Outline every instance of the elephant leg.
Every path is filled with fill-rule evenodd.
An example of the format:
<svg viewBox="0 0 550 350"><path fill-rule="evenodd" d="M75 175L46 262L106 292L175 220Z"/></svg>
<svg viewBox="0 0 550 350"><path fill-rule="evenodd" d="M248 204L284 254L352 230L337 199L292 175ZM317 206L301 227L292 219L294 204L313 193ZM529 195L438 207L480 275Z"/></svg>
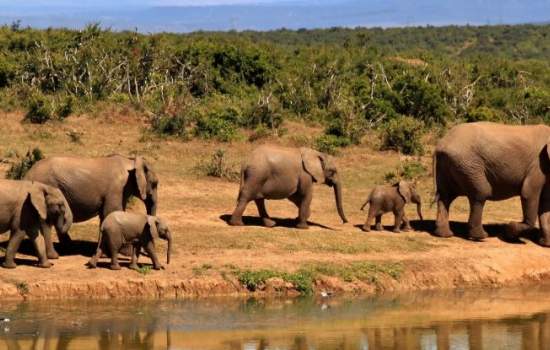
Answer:
<svg viewBox="0 0 550 350"><path fill-rule="evenodd" d="M46 252L48 259L56 259L60 258L58 253L55 249L53 245L51 234L51 226L45 222L41 222L41 228L42 234L44 238L46 248Z"/></svg>
<svg viewBox="0 0 550 350"><path fill-rule="evenodd" d="M34 246L36 250L39 261L38 267L47 268L52 267L52 263L48 260L46 252L46 248L45 241L43 236L39 234L38 230L33 230L27 233L27 234L32 241Z"/></svg>
<svg viewBox="0 0 550 350"><path fill-rule="evenodd" d="M112 244L111 244L109 248L110 248L111 258L111 262L110 269L115 270L120 270L121 268L118 259L118 255L119 249Z"/></svg>
<svg viewBox="0 0 550 350"><path fill-rule="evenodd" d="M375 219L375 230L377 231L381 231L383 230L382 221L382 215L377 215Z"/></svg>
<svg viewBox="0 0 550 350"><path fill-rule="evenodd" d="M148 254L151 259L153 264L153 268L156 270L164 269L164 267L160 262L158 258L156 253L155 248L153 241L148 241L145 246L145 250Z"/></svg>
<svg viewBox="0 0 550 350"><path fill-rule="evenodd" d="M103 253L102 249L99 245L96 251L96 252L88 262L87 265L91 268L96 268L98 260L100 259Z"/></svg>
<svg viewBox="0 0 550 350"><path fill-rule="evenodd" d="M270 218L267 212L265 205L265 199L261 198L263 199L256 199L255 201L259 214L262 219L264 226L269 227L273 227L276 225L275 221Z"/></svg>
<svg viewBox="0 0 550 350"><path fill-rule="evenodd" d="M237 205L232 214L229 223L229 225L234 226L241 226L243 225L242 216L250 200L248 198L244 198L244 196L239 196L239 199Z"/></svg>
<svg viewBox="0 0 550 350"><path fill-rule="evenodd" d="M451 197L444 197L440 195L440 196L437 202L437 211L436 228L434 234L437 236L446 238L454 236L450 228L449 221L448 216L449 218L449 209L452 202L455 198Z"/></svg>
<svg viewBox="0 0 550 350"><path fill-rule="evenodd" d="M470 213L468 223L468 234L470 239L477 240L483 240L489 236L483 228L482 223L482 217L485 200L477 200L469 197Z"/></svg>
<svg viewBox="0 0 550 350"><path fill-rule="evenodd" d="M509 238L516 238L522 234L522 232L532 229L536 226L536 222L538 217L539 210L540 196L539 194L535 195L521 196L521 200L523 215L523 220L521 223L515 222L510 222L507 228L506 233Z"/></svg>
<svg viewBox="0 0 550 350"><path fill-rule="evenodd" d="M400 228L403 221L404 211L403 209L399 210L395 210L393 211L395 220L394 223L394 225L393 232L398 233L400 232Z"/></svg>
<svg viewBox="0 0 550 350"><path fill-rule="evenodd" d="M138 252L140 248L139 244L132 244L131 247L131 261L129 267L130 269L134 270L138 270L139 268L138 263L137 265L138 259L137 252Z"/></svg>
<svg viewBox="0 0 550 350"><path fill-rule="evenodd" d="M310 215L310 207L312 199L312 194L311 190L307 191L303 198L301 198L301 202L299 204L298 222L296 226L297 228L302 229L308 229L309 227L307 221Z"/></svg>
<svg viewBox="0 0 550 350"><path fill-rule="evenodd" d="M371 228L371 223L374 218L376 215L375 211L376 211L373 204L369 204L369 208L366 221L362 228L364 232L369 232Z"/></svg>
<svg viewBox="0 0 550 350"><path fill-rule="evenodd" d="M6 268L15 268L16 266L14 259L15 255L18 250L20 245L26 234L24 230L12 230L6 251L5 255L5 259L2 266Z"/></svg>
<svg viewBox="0 0 550 350"><path fill-rule="evenodd" d="M403 222L402 227L403 225L403 231L407 232L412 230L412 228L410 224L410 222L405 213L403 213L403 219L402 217Z"/></svg>

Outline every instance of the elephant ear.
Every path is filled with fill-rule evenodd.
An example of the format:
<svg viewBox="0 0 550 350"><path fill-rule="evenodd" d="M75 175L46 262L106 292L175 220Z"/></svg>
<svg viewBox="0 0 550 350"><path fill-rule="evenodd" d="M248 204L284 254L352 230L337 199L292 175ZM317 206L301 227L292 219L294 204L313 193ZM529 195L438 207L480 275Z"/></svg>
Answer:
<svg viewBox="0 0 550 350"><path fill-rule="evenodd" d="M43 191L35 187L33 187L29 192L28 196L30 197L30 200L34 208L35 208L39 215L42 220L46 220L47 218L47 209L45 197Z"/></svg>
<svg viewBox="0 0 550 350"><path fill-rule="evenodd" d="M398 184L398 190L400 194L404 199L406 203L412 202L411 201L411 192L410 185L405 181L400 181Z"/></svg>
<svg viewBox="0 0 550 350"><path fill-rule="evenodd" d="M307 148L300 148L303 166L307 173L309 173L313 178L315 182L320 183L325 183L324 168L324 155L321 153L311 149Z"/></svg>
<svg viewBox="0 0 550 350"><path fill-rule="evenodd" d="M149 232L153 241L153 242L159 238L159 236L157 228L157 221L156 217L151 216L147 216L147 224L145 224L149 226Z"/></svg>
<svg viewBox="0 0 550 350"><path fill-rule="evenodd" d="M146 191L147 183L145 172L145 163L142 157L136 157L134 167L135 165L135 172L136 182L140 196L141 200L145 200L147 195Z"/></svg>

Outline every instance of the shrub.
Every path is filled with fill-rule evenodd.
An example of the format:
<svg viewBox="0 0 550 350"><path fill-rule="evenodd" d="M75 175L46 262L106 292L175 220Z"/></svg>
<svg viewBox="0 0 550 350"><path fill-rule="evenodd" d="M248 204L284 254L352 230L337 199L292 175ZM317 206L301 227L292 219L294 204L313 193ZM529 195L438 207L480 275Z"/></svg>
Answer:
<svg viewBox="0 0 550 350"><path fill-rule="evenodd" d="M219 149L215 151L207 162L199 162L197 167L204 175L213 177L222 178L226 179L230 181L238 181L240 178L240 172L234 169L234 167L228 164L225 150Z"/></svg>
<svg viewBox="0 0 550 350"><path fill-rule="evenodd" d="M187 130L188 122L184 116L179 115L173 116L169 116L166 115L162 116L156 116L152 118L151 125L151 130L155 133L159 135L165 135L176 136L184 138L188 137L187 136Z"/></svg>
<svg viewBox="0 0 550 350"><path fill-rule="evenodd" d="M486 107L478 107L480 108L475 108L468 111L465 116L465 120L468 122L489 121L495 122L500 120L500 119L496 111L490 108Z"/></svg>
<svg viewBox="0 0 550 350"><path fill-rule="evenodd" d="M391 120L386 123L382 129L382 150L392 150L399 151L405 154L411 154L422 155L424 151L421 139L424 133L424 126L422 122L408 116L404 116Z"/></svg>
<svg viewBox="0 0 550 350"><path fill-rule="evenodd" d="M237 128L235 124L228 120L221 118L217 116L206 116L198 120L195 129L195 134L200 137L206 139L215 139L222 142L228 142L236 138L237 134Z"/></svg>
<svg viewBox="0 0 550 350"><path fill-rule="evenodd" d="M24 178L24 177L28 171L35 163L44 158L42 151L38 148L34 148L32 151L28 151L26 155L21 159L13 163L10 168L7 172L6 177L7 179L11 179L18 180Z"/></svg>
<svg viewBox="0 0 550 350"><path fill-rule="evenodd" d="M329 154L335 155L339 153L339 148L348 146L351 144L350 140L344 137L340 137L333 135L323 135L315 139L315 144L314 148L319 151Z"/></svg>
<svg viewBox="0 0 550 350"><path fill-rule="evenodd" d="M400 177L408 180L412 180L420 177L426 175L427 169L421 162L413 160L409 160L402 163L402 167L400 173Z"/></svg>
<svg viewBox="0 0 550 350"><path fill-rule="evenodd" d="M67 96L61 101L55 109L54 113L56 117L62 120L63 119L67 118L69 115L73 113L74 102L72 97L71 96Z"/></svg>
<svg viewBox="0 0 550 350"><path fill-rule="evenodd" d="M24 118L25 120L35 124L43 124L52 119L53 117L52 109L48 100L43 94L36 92L30 96L28 104L28 110Z"/></svg>

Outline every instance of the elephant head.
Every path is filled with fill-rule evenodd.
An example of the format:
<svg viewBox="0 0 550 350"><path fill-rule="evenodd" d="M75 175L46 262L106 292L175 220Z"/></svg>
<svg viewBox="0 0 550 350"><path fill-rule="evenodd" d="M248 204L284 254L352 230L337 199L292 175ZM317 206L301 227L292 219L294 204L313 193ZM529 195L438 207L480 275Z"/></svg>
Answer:
<svg viewBox="0 0 550 350"><path fill-rule="evenodd" d="M158 179L150 164L142 157L135 157L134 166L135 179L137 187L137 196L144 201L148 215L156 215L158 195L157 193Z"/></svg>
<svg viewBox="0 0 550 350"><path fill-rule="evenodd" d="M73 222L73 214L63 194L59 189L41 184L37 186L33 186L29 194L31 202L39 214L42 220L46 221L49 224L54 225L59 233L63 235L67 234Z"/></svg>
<svg viewBox="0 0 550 350"><path fill-rule="evenodd" d="M335 163L334 158L323 153L307 148L300 148L303 166L306 172L311 175L314 182L326 184L334 189L335 199L337 210L340 217L344 223L348 222L343 210L342 199L342 187L339 175Z"/></svg>
<svg viewBox="0 0 550 350"><path fill-rule="evenodd" d="M158 217L154 216L147 216L147 224L149 228L150 237L154 243L154 241L159 238L166 240L168 244L167 251L167 264L171 263L170 262L172 247L172 235L165 221Z"/></svg>
<svg viewBox="0 0 550 350"><path fill-rule="evenodd" d="M423 220L421 209L421 197L417 192L415 184L410 184L407 182L402 180L397 185L399 194L402 196L406 203L413 203L417 205L417 212L420 220Z"/></svg>

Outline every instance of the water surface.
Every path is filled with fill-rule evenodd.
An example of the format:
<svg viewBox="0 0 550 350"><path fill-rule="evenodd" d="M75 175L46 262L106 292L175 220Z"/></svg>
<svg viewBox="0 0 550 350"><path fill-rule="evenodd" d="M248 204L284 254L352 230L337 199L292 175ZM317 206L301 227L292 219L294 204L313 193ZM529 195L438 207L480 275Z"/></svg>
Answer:
<svg viewBox="0 0 550 350"><path fill-rule="evenodd" d="M429 293L354 299L346 298L258 299L222 299L167 301L113 301L29 302L4 304L0 310L0 317L9 318L10 322L0 322L0 349L272 349L499 349L550 349L550 287L532 287L523 289L479 290L464 292Z"/></svg>

